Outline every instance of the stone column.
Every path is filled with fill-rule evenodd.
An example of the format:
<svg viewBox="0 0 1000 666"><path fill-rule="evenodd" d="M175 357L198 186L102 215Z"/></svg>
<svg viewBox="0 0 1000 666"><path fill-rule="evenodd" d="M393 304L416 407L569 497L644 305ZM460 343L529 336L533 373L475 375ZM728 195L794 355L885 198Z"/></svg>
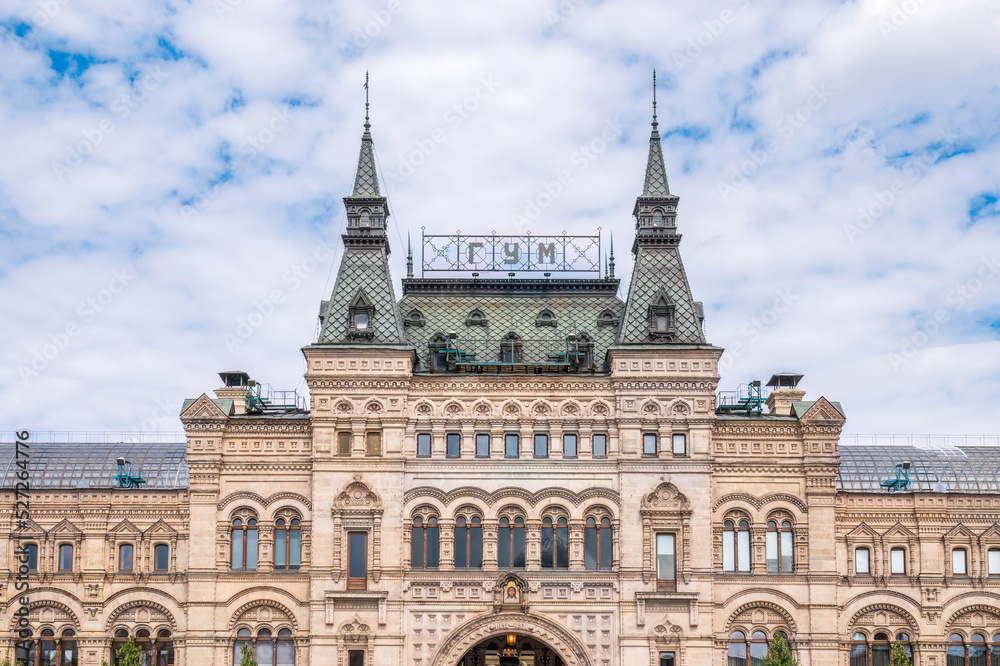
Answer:
<svg viewBox="0 0 1000 666"><path fill-rule="evenodd" d="M582 571L585 569L584 548L584 534L585 524L583 520L575 519L571 519L568 526L569 536L569 569L572 571Z"/></svg>

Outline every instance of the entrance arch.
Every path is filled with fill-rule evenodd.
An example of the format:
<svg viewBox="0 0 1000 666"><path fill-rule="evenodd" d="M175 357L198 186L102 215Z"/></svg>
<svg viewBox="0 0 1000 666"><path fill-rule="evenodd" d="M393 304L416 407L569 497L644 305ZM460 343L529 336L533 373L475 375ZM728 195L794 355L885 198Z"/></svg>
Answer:
<svg viewBox="0 0 1000 666"><path fill-rule="evenodd" d="M440 646L434 658L431 662L431 666L456 666L461 658L473 647L492 638L502 641L506 634L513 633L546 645L553 651L566 666L594 666L592 662L576 636L563 626L545 617L526 613L514 612L505 612L477 617L456 628Z"/></svg>

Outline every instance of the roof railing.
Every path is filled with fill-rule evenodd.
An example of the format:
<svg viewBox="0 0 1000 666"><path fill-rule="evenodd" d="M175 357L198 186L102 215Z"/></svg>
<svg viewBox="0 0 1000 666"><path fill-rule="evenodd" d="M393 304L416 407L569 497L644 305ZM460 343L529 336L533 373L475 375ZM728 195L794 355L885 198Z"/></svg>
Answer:
<svg viewBox="0 0 1000 666"><path fill-rule="evenodd" d="M29 445L33 443L133 443L137 444L168 443L180 444L186 442L186 434L182 431L39 431L29 430L30 436L27 441ZM16 441L17 432L5 430L0 432L0 443L12 443Z"/></svg>
<svg viewBox="0 0 1000 666"><path fill-rule="evenodd" d="M1000 447L1000 435L968 435L946 434L842 434L840 438L840 445L897 446L909 446L929 449L961 447Z"/></svg>

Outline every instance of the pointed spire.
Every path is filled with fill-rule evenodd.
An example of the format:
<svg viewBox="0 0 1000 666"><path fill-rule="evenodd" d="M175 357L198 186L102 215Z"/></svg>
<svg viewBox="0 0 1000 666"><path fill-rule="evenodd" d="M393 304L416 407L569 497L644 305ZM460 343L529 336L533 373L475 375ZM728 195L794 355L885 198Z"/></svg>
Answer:
<svg viewBox="0 0 1000 666"><path fill-rule="evenodd" d="M658 124L656 110L656 74L654 68L653 75L653 111L652 128L643 191L641 196L670 196L658 130Z"/></svg>
<svg viewBox="0 0 1000 666"><path fill-rule="evenodd" d="M368 96L369 86L368 72L366 70L366 80L364 85L366 97L365 109L366 111L363 136L352 196L361 197L381 196L378 183L372 138L370 131L369 108L369 100Z"/></svg>
<svg viewBox="0 0 1000 666"><path fill-rule="evenodd" d="M609 269L609 277L614 280L615 277L615 266L614 255L613 236L613 232L610 235L610 260L608 265Z"/></svg>
<svg viewBox="0 0 1000 666"><path fill-rule="evenodd" d="M414 278L413 269L413 257L411 241L409 231L407 237L407 244L408 248L407 259L407 278Z"/></svg>

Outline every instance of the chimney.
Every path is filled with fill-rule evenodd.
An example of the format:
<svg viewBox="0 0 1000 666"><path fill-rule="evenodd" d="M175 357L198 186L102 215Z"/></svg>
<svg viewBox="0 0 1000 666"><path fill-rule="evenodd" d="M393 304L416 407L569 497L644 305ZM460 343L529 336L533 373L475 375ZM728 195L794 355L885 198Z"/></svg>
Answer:
<svg viewBox="0 0 1000 666"><path fill-rule="evenodd" d="M215 390L214 393L218 399L232 399L234 402L234 415L246 414L246 399L250 378L248 374L242 371L227 371L218 373L223 382L223 387Z"/></svg>
<svg viewBox="0 0 1000 666"><path fill-rule="evenodd" d="M806 391L795 388L804 375L792 373L778 373L773 375L766 385L772 389L766 401L767 408L770 414L785 416L791 415L792 403L803 399Z"/></svg>

